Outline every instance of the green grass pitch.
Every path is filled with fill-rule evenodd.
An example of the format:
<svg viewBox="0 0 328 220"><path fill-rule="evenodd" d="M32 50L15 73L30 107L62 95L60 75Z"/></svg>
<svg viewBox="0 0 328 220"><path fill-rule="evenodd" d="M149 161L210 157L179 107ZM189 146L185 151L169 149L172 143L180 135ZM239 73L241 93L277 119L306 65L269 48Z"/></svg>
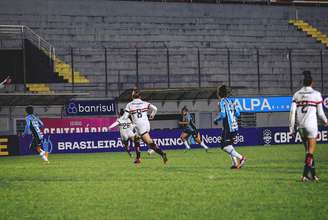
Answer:
<svg viewBox="0 0 328 220"><path fill-rule="evenodd" d="M248 159L244 168L240 170L230 170L230 161L226 153L218 149L211 149L208 154L201 149L197 149L186 152L180 150L176 151L168 151L169 163L165 166L157 155L147 156L144 152L142 164L134 165L126 153L63 154L50 155L51 163L47 165L43 164L38 156L10 157L0 158L0 219L143 219L262 219L328 219L328 145L319 145L316 154L318 175L322 178L320 183L313 182L303 183L299 181L302 170L304 155L303 145L284 145L268 147L249 147L237 148L241 153L246 155Z"/></svg>

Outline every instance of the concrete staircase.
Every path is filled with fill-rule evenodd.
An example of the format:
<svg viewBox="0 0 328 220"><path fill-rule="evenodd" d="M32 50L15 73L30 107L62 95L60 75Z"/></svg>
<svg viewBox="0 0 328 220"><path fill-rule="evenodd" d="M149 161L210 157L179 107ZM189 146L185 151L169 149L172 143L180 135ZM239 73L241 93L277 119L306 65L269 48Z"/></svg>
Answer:
<svg viewBox="0 0 328 220"><path fill-rule="evenodd" d="M310 24L300 19L296 19L298 20L289 20L289 24L294 25L297 29L307 33L307 35L314 38L319 42L323 44L328 48L328 39L327 35L321 32L321 31L314 27Z"/></svg>

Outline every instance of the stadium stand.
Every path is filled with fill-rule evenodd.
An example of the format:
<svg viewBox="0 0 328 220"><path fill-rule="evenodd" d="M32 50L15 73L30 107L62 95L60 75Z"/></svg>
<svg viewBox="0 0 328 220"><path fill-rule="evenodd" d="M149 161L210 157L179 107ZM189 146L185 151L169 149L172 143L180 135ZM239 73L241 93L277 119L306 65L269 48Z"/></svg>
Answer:
<svg viewBox="0 0 328 220"><path fill-rule="evenodd" d="M315 79L327 83L328 79L322 77L323 73L328 67L324 60L328 59L326 47L289 24L289 20L296 19L296 15L315 26L323 33L327 33L325 26L328 20L327 7L306 7L228 4L191 4L169 3L113 1L100 0L91 5L85 0L77 2L72 0L64 1L49 0L44 2L34 1L27 3L23 1L13 10L11 6L16 3L5 1L0 2L0 24L23 24L28 26L56 47L55 70L70 83L54 83L49 85L52 91L72 91L72 67L75 73L74 81L82 84L74 86L74 91L88 92L95 97L111 96L116 97L123 91L137 84L143 88L214 87L225 82L235 88L236 94L290 94L299 84L301 73L305 68L312 71Z"/></svg>

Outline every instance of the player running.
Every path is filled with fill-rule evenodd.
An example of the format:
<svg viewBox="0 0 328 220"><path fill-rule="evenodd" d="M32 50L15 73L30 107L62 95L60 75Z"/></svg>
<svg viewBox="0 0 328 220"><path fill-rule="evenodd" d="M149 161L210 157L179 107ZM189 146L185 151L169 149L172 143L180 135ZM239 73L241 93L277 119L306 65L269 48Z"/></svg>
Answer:
<svg viewBox="0 0 328 220"><path fill-rule="evenodd" d="M31 145L30 143L29 149L32 149L37 151L41 157L43 161L48 162L48 153L46 152L42 149L42 145L43 135L40 129L44 126L42 121L37 117L33 114L34 110L32 106L29 106L25 108L27 115L25 119L26 120L26 124L23 136L27 134L32 134L33 139Z"/></svg>
<svg viewBox="0 0 328 220"><path fill-rule="evenodd" d="M238 126L237 117L241 116L239 110L228 97L228 92L226 87L227 86L223 85L219 88L218 95L221 99L219 103L218 102L219 112L218 117L214 120L214 124L218 124L219 121L223 121L223 131L221 137L222 137L221 141L221 149L230 155L232 162L231 169L237 169L241 168L244 164L246 160L246 158L237 152L233 146L234 141L238 130ZM238 160L236 160L239 159L239 163Z"/></svg>
<svg viewBox="0 0 328 220"><path fill-rule="evenodd" d="M134 131L135 126L132 122L130 118L130 115L125 121L122 117L124 113L124 109L121 109L119 115L120 115L120 119L119 117L116 122L115 122L108 128L110 129L115 128L113 127L119 126L120 134L122 142L126 149L130 157L132 157L131 151L129 145L129 140L133 142L134 142L135 146L136 146L135 149L138 149L140 152L140 143L139 138Z"/></svg>
<svg viewBox="0 0 328 220"><path fill-rule="evenodd" d="M161 150L154 142L149 134L150 130L150 125L149 120L150 119L153 119L158 109L153 105L145 101L141 100L141 93L139 89L135 88L132 92L132 99L134 100L127 104L125 109L125 113L123 114L122 119L125 120L131 115L132 121L135 124L137 133L148 146L162 157L164 163L166 163L168 159L167 158L166 153ZM141 163L140 152L140 146L136 158L135 163ZM148 120L148 111L150 115Z"/></svg>
<svg viewBox="0 0 328 220"><path fill-rule="evenodd" d="M306 153L303 174L300 181L308 181L310 180L319 181L319 177L316 175L314 159L313 155L315 151L316 147L316 139L318 135L317 113L321 120L325 123L325 126L328 126L328 121L323 110L322 104L323 100L320 92L317 91L312 88L313 84L313 80L310 71L304 71L303 74L304 74L303 87L294 94L290 112L289 120L289 124L290 132L294 133L296 124L297 129L300 134L304 144ZM309 177L309 173L311 174Z"/></svg>
<svg viewBox="0 0 328 220"><path fill-rule="evenodd" d="M184 106L181 111L181 121L178 122L179 124L183 129L183 130L180 136L187 150L190 150L191 148L188 142L188 138L191 136L193 137L196 143L201 145L205 150L207 153L208 149L208 146L205 145L204 141L201 140L201 137L192 119L192 117L187 108L187 106Z"/></svg>

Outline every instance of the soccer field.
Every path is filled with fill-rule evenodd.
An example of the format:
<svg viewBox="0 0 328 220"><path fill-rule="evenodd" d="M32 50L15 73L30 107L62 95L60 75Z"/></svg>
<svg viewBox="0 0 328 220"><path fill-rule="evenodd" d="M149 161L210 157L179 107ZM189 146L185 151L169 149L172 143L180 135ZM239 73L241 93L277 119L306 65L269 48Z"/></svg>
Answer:
<svg viewBox="0 0 328 220"><path fill-rule="evenodd" d="M230 160L227 154L218 149L211 149L208 154L201 149L189 151L168 151L169 163L163 166L162 160L156 155L147 156L144 152L142 164L134 166L132 159L125 153L64 154L50 155L51 163L47 165L43 164L40 158L35 156L28 156L0 158L0 219L229 219L327 219L328 213L328 145L319 145L316 156L318 173L321 178L319 183L311 182L303 183L299 181L302 170L304 157L304 150L302 145L285 145L267 147L249 147L237 148L240 152L246 155L248 159L244 168L240 170L230 170Z"/></svg>

